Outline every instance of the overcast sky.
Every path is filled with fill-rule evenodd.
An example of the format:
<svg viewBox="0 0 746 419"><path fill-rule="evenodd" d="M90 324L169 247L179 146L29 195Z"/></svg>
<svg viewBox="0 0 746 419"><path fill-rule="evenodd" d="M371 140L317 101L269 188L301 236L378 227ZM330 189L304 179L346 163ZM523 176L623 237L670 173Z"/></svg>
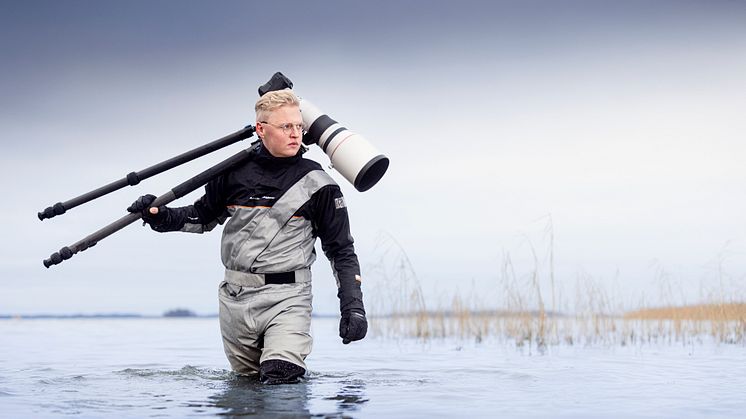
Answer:
<svg viewBox="0 0 746 419"><path fill-rule="evenodd" d="M502 303L505 261L512 261L517 288L527 293L536 269L546 296L550 269L568 307L579 285L599 284L612 298L632 304L643 299L655 303L674 298L692 302L723 290L743 296L746 282L746 117L746 3L739 1L424 1L370 2L32 1L0 3L0 113L3 240L0 245L0 314L132 312L155 314L181 306L204 314L217 312L216 289L223 275L219 257L220 230L206 235L157 234L137 223L60 265L45 270L40 261L121 216L129 203L143 193L159 194L241 148L235 146L41 222L35 216L41 210L254 123L256 88L279 70L294 81L296 90L345 126L364 135L391 159L391 167L380 184L361 194L334 173L346 196L363 273L366 302L373 306L392 295L408 297L412 280L400 280L402 255L407 257L431 307L447 305L454 294L468 295L475 304L498 305ZM328 263L320 252L315 267L315 309L323 313L336 313L337 301ZM327 166L326 155L315 149L307 155ZM197 192L179 201L184 206L200 196Z"/></svg>

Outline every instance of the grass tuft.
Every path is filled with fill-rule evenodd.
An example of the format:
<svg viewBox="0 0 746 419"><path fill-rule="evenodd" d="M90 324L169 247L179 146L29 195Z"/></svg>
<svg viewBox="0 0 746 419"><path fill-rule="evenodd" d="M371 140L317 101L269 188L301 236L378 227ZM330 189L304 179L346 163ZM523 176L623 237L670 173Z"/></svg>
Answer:
<svg viewBox="0 0 746 419"><path fill-rule="evenodd" d="M390 235L381 234L378 241L379 258L366 271L367 278L378 278L374 291L367 289L371 334L391 338L415 338L425 340L448 338L470 339L479 342L489 338L513 344L517 347L540 353L555 345L630 345L672 343L690 344L707 341L732 344L746 344L746 303L724 297L735 295L721 288L703 298L708 303L692 304L675 303L653 308L642 302L636 309L627 309L601 286L601 282L584 273L576 276L573 294L567 294L554 273L553 233L550 218L548 232L551 246L548 250L548 269L543 266L535 250L530 247L534 265L529 272L519 274L509 253L503 255L494 289L498 290L502 301L499 308L489 308L482 299L486 295L473 287L469 294L446 296L444 305L425 300L421 284L405 251ZM674 301L675 290L681 290L662 269L658 271L658 279L667 301ZM547 284L550 308L546 306L542 284ZM564 295L575 295L572 307L562 299Z"/></svg>

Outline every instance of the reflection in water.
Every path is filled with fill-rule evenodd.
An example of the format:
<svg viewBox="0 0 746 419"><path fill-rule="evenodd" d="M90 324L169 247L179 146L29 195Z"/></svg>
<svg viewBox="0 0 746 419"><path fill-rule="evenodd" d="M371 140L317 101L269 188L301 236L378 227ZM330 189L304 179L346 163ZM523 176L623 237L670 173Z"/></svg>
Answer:
<svg viewBox="0 0 746 419"><path fill-rule="evenodd" d="M357 411L368 400L365 394L365 385L364 381L357 379L353 379L345 382L339 383L343 385L339 390L336 396L328 397L324 398L327 400L334 400L338 401L337 405L339 413Z"/></svg>
<svg viewBox="0 0 746 419"><path fill-rule="evenodd" d="M227 387L224 392L210 397L214 402L214 406L226 410L218 415L229 416L243 416L297 418L307 418L312 417L307 407L309 394L308 383L303 381L295 384L275 385L266 385L259 383L258 376L252 377L238 376L227 382Z"/></svg>
<svg viewBox="0 0 746 419"><path fill-rule="evenodd" d="M365 392L365 383L361 380L357 379L329 382L330 377L319 376L307 378L295 384L269 385L261 384L257 377L235 376L226 382L226 389L222 392L210 397L211 405L216 408L225 409L217 415L232 417L246 416L261 417L306 418L323 416L327 418L340 417L346 417L348 413L358 411L362 405L368 401ZM309 407L309 401L314 398L330 401L336 401L336 411L328 412L310 412ZM330 383L336 388L335 395L330 395L322 390L329 387Z"/></svg>

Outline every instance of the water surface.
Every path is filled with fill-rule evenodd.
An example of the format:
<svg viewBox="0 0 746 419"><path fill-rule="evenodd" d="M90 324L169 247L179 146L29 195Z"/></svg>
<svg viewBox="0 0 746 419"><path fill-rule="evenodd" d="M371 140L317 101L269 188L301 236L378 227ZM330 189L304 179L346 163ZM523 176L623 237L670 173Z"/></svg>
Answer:
<svg viewBox="0 0 746 419"><path fill-rule="evenodd" d="M217 318L165 319L120 319L0 320L0 417L194 417L209 416L302 417L650 417L743 417L746 405L746 347L714 344L635 346L551 347L543 354L490 338L479 343L454 339L422 341L373 338L343 346L336 334L336 319L313 319L314 349L308 361L310 371L304 381L295 385L263 386L253 379L232 375L222 351Z"/></svg>

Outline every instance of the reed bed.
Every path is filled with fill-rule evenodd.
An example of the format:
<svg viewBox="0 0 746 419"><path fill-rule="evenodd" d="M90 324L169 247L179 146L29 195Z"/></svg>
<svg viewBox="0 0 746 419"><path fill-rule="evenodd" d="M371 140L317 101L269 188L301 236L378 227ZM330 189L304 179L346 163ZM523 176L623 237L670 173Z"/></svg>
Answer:
<svg viewBox="0 0 746 419"><path fill-rule="evenodd" d="M552 345L592 345L689 344L709 342L732 344L746 344L746 303L739 301L737 295L721 288L707 295L705 303L690 304L674 303L656 307L641 303L629 310L597 280L587 275L576 275L571 306L563 296L568 295L563 287L557 285L553 267L553 249L549 246L548 266L542 263L533 248L534 266L528 272L518 274L509 254L503 255L500 272L495 284L502 298L500 308L488 308L479 289L471 289L464 295L453 295L446 299L447 303L427 302L417 275L406 253L391 236L382 236L380 258L366 270L368 279L374 277L377 284L371 296L369 287L367 293L373 301L369 306L371 335L389 338L414 338L424 340L454 338L480 342L487 338L542 352ZM665 300L672 301L674 287L663 272L658 277L662 289L668 289Z"/></svg>
<svg viewBox="0 0 746 419"><path fill-rule="evenodd" d="M597 315L591 316L544 316L536 312L517 313L499 312L477 312L465 310L449 312L438 311L411 313L399 313L371 317L372 334L390 338L416 338L425 340L443 338L469 339L480 342L488 338L510 343L518 347L534 348L541 351L552 345L636 345L641 344L674 343L689 344L709 342L736 344L746 344L746 316L735 319L716 318L679 319ZM708 308L714 312L721 308L718 304Z"/></svg>

